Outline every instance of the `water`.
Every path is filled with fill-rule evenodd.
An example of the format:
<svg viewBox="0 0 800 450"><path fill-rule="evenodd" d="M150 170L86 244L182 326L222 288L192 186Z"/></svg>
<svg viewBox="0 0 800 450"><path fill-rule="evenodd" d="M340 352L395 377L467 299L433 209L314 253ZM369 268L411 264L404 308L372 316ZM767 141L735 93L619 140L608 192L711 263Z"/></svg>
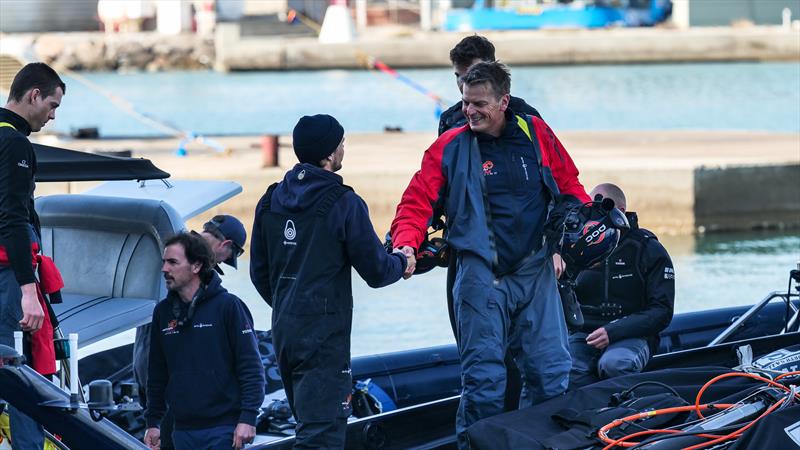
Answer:
<svg viewBox="0 0 800 450"><path fill-rule="evenodd" d="M512 92L535 106L555 130L706 129L764 130L800 133L800 65L794 62L777 63L708 63L700 64L516 67L512 69ZM381 132L386 125L399 126L408 131L435 130L437 119L433 102L405 85L380 72L330 70L322 71L222 73L206 72L133 73L87 73L86 78L132 104L141 112L160 118L178 128L204 134L242 134L289 133L300 115L323 112L335 115L349 132ZM146 136L160 133L125 115L104 97L67 76L67 94L53 126L56 131L65 132L77 127L98 126L103 136ZM459 98L450 68L401 70L406 75L452 103Z"/></svg>
<svg viewBox="0 0 800 450"><path fill-rule="evenodd" d="M754 303L771 291L787 289L788 274L800 259L800 235L793 233L736 233L708 236L665 237L662 242L671 255L676 273L676 312L681 312ZM401 281L381 289L371 289L354 273L353 279L354 301L353 355L362 355L410 349L454 342L449 322L445 295L446 269L436 269L426 274ZM243 298L253 312L257 329L270 329L270 309L261 299L250 282L248 273L249 261L241 261L238 273L231 269L222 282L229 290Z"/></svg>

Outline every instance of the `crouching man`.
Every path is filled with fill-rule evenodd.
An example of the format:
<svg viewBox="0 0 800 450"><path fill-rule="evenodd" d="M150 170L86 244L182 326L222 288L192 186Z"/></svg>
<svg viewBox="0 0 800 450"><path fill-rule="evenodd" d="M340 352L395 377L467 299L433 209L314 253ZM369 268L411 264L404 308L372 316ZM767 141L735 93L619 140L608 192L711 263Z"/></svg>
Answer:
<svg viewBox="0 0 800 450"><path fill-rule="evenodd" d="M182 232L166 241L162 267L168 290L167 297L156 306L152 319L147 388L148 405L145 414L147 426L144 442L150 449L158 449L160 444L160 423L168 405L175 418L175 428L172 435L176 450L208 449L217 450L239 449L254 440L256 417L264 398L264 373L253 330L239 299L226 291L214 269L214 255L204 238Z"/></svg>
<svg viewBox="0 0 800 450"><path fill-rule="evenodd" d="M569 341L573 364L570 375L570 389L576 389L605 378L641 372L658 346L660 332L669 325L673 315L675 288L673 264L667 252L652 232L639 227L636 213L626 211L626 197L617 185L606 183L596 186L589 196L612 199L619 210L625 213L631 228L623 232L617 247L604 262L580 272L577 278L575 291L585 320L582 330L571 335Z"/></svg>

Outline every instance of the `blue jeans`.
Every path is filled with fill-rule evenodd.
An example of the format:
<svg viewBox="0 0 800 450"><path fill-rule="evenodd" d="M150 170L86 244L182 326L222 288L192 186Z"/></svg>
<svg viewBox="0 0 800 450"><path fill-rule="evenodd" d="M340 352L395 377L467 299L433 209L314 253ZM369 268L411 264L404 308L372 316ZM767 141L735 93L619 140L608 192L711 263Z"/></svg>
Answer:
<svg viewBox="0 0 800 450"><path fill-rule="evenodd" d="M648 342L642 338L632 338L610 343L605 349L600 350L587 344L585 340L588 334L584 332L577 332L569 336L570 351L573 361L573 366L570 373L570 389L576 389L598 381L602 379L641 372L649 360L650 352Z"/></svg>
<svg viewBox="0 0 800 450"><path fill-rule="evenodd" d="M13 270L9 267L0 266L0 344L14 348L13 332L22 330L18 322L22 317L22 310L21 305L22 293L19 285L16 280ZM9 405L10 428L12 435L12 450L42 450L44 443L44 435L42 427L28 416Z"/></svg>
<svg viewBox="0 0 800 450"><path fill-rule="evenodd" d="M174 430L172 434L173 443L176 450L231 450L233 442L233 433L236 425L225 425L211 428L192 430Z"/></svg>
<svg viewBox="0 0 800 450"><path fill-rule="evenodd" d="M567 340L567 332L551 259L544 249L536 254L528 257L515 272L496 279L489 264L482 259L469 253L459 253L454 291L454 302L463 389L456 419L456 429L459 449L467 449L466 429L476 421L503 413L507 370L504 361L508 350L522 374L523 386L519 407L527 407L566 392L571 363Z"/></svg>

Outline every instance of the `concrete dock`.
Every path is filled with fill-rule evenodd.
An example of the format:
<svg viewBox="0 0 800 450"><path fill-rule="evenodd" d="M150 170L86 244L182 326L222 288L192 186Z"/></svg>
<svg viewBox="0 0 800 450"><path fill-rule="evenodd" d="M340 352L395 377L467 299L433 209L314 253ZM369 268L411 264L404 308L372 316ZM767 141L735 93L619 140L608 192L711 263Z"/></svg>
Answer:
<svg viewBox="0 0 800 450"><path fill-rule="evenodd" d="M678 29L662 27L648 28L623 28L592 30L537 30L480 32L494 43L499 59L511 65L636 63L656 63L710 61L800 61L800 29L771 26L746 26L742 27L709 27ZM449 67L449 50L460 40L471 33L426 32L405 30L392 33L388 30L366 34L349 43L333 44L320 44L317 39L308 37L288 38L242 36L238 23L227 23L218 25L215 39L216 59L215 68L219 70L282 70L342 68L356 69L365 67L364 56L372 56L394 67Z"/></svg>

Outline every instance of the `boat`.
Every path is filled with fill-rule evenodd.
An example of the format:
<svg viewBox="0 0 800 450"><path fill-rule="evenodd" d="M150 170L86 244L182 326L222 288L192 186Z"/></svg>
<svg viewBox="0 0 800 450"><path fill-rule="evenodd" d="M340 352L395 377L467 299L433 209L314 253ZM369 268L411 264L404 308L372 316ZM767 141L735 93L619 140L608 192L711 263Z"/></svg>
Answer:
<svg viewBox="0 0 800 450"><path fill-rule="evenodd" d="M54 258L65 278L64 303L54 306L64 335L78 333L81 347L97 346L149 323L154 305L165 296L164 280L160 275L162 243L175 233L186 229L186 221L242 192L238 183L221 181L175 180L145 159L94 155L52 147L34 146L40 162L37 181L104 180L102 184L84 193L40 197L35 203L42 224L44 252ZM454 419L460 388L458 351L451 345L354 358L352 364L357 414L348 421L347 449L455 448ZM81 400L22 365L14 349L0 348L0 398L38 419L53 436L49 445L59 449L143 449L144 422L132 382L133 343L113 347L81 358L77 365L84 385L101 386L88 380L109 380L114 402L109 398ZM772 293L753 305L677 314L668 328L661 333L661 346L642 376L663 370L712 365L732 368L738 363L733 350L749 344L755 355L765 355L798 342L798 295L791 291ZM269 330L257 333L267 380L267 392L259 418L256 441L249 449L289 449L293 443L293 420L279 383ZM790 275L798 278L800 268Z"/></svg>
<svg viewBox="0 0 800 450"><path fill-rule="evenodd" d="M494 6L490 6L483 0L475 0L471 8L458 8L447 11L443 26L446 31L510 30L567 28L572 29L593 29L597 28L653 26L667 19L671 15L672 4L671 0L631 0L626 2L603 0L573 1L569 0L543 4L538 1L508 2L494 2Z"/></svg>

